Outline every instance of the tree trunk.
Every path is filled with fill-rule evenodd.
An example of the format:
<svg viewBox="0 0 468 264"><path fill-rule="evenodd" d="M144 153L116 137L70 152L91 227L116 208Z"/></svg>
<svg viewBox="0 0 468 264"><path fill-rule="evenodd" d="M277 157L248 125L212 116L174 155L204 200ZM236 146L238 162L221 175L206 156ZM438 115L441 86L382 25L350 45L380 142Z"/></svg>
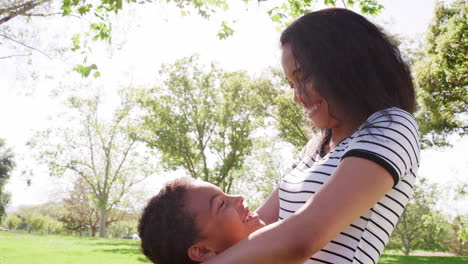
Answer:
<svg viewBox="0 0 468 264"><path fill-rule="evenodd" d="M99 210L100 211L99 218L100 222L99 227L99 237L106 237L106 214L107 212L105 204L101 204Z"/></svg>
<svg viewBox="0 0 468 264"><path fill-rule="evenodd" d="M410 252L410 247L405 247L404 252L405 256L408 256Z"/></svg>

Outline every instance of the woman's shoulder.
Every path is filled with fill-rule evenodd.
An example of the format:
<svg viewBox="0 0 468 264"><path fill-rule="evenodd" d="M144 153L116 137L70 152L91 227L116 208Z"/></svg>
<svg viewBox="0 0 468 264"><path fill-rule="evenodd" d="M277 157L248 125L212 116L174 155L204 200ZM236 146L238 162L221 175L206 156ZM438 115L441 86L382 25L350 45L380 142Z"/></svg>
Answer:
<svg viewBox="0 0 468 264"><path fill-rule="evenodd" d="M383 109L376 112L369 116L365 122L360 126L359 131L363 131L367 128L374 127L374 128L385 127L389 127L389 126L397 128L400 127L405 127L415 133L419 134L419 130L417 122L412 114L402 109L395 107L391 107L389 108Z"/></svg>
<svg viewBox="0 0 468 264"><path fill-rule="evenodd" d="M355 132L352 136L353 141L370 141L381 144L383 146L387 146L392 141L399 145L403 144L419 153L420 145L420 134L418 125L413 115L406 111L396 107L392 107L378 111L370 116Z"/></svg>
<svg viewBox="0 0 468 264"><path fill-rule="evenodd" d="M414 116L410 113L402 109L395 107L391 107L389 108L383 109L376 112L369 116L366 121L370 123L379 119L388 119L397 118L398 120L398 117L406 119L414 120Z"/></svg>

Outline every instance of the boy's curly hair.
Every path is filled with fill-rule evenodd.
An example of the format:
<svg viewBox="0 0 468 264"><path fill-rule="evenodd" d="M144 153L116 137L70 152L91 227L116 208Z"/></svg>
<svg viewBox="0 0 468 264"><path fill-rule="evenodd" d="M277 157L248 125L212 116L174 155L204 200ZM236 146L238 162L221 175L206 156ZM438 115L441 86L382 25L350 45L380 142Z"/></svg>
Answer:
<svg viewBox="0 0 468 264"><path fill-rule="evenodd" d="M161 264L190 264L199 263L192 260L188 256L187 251L190 246L194 244L198 236L198 232L196 228L195 215L187 211L184 206L186 198L186 192L195 186L195 179L188 177L183 177L171 181L166 184L157 195L150 199L147 205L144 209L140 219L138 229L141 240L141 248L144 255L154 263Z"/></svg>

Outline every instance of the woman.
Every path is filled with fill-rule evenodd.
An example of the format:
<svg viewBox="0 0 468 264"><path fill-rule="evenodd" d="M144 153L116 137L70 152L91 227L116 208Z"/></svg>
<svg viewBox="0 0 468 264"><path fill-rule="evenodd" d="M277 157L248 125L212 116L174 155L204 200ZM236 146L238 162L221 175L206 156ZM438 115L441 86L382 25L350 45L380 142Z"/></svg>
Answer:
<svg viewBox="0 0 468 264"><path fill-rule="evenodd" d="M398 50L377 27L361 16L345 9L327 9L304 15L288 27L281 35L282 65L286 78L294 91L294 101L302 105L309 120L321 136L319 141L309 141L298 161L267 200L257 211L263 221L268 225L254 232L233 246L221 252L216 247L202 246L188 253L190 259L199 262L227 264L234 263L251 264L268 263L376 263L411 195L419 163L419 135L417 125L411 114L415 108L414 90L408 66L404 63ZM210 239L197 218L201 240Z"/></svg>
<svg viewBox="0 0 468 264"><path fill-rule="evenodd" d="M294 91L294 101L302 105L314 128L320 130L322 136L318 143L310 142L305 148L295 168L283 179L279 187L257 211L263 221L269 225L253 233L247 238L205 263L376 263L411 195L419 163L419 135L417 125L411 114L415 109L414 91L409 70L398 50L378 28L363 17L347 9L327 9L304 15L288 27L281 35L282 64L285 75Z"/></svg>

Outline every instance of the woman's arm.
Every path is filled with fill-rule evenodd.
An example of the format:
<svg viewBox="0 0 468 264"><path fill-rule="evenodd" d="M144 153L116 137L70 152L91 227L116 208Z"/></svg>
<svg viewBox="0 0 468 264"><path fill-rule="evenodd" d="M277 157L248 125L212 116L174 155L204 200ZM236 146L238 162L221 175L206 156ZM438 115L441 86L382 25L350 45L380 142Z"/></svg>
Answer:
<svg viewBox="0 0 468 264"><path fill-rule="evenodd" d="M253 233L247 238L205 263L210 264L229 264L240 263L244 264L273 263L303 263L311 256L326 245L332 239L377 202L392 188L394 181L390 173L378 164L368 160L356 157L346 157L341 163L321 189L302 208L285 220L267 226Z"/></svg>
<svg viewBox="0 0 468 264"><path fill-rule="evenodd" d="M268 225L277 221L278 220L279 212L279 188L277 187L269 196L266 200L256 211L256 212L260 217L260 219L266 223Z"/></svg>

